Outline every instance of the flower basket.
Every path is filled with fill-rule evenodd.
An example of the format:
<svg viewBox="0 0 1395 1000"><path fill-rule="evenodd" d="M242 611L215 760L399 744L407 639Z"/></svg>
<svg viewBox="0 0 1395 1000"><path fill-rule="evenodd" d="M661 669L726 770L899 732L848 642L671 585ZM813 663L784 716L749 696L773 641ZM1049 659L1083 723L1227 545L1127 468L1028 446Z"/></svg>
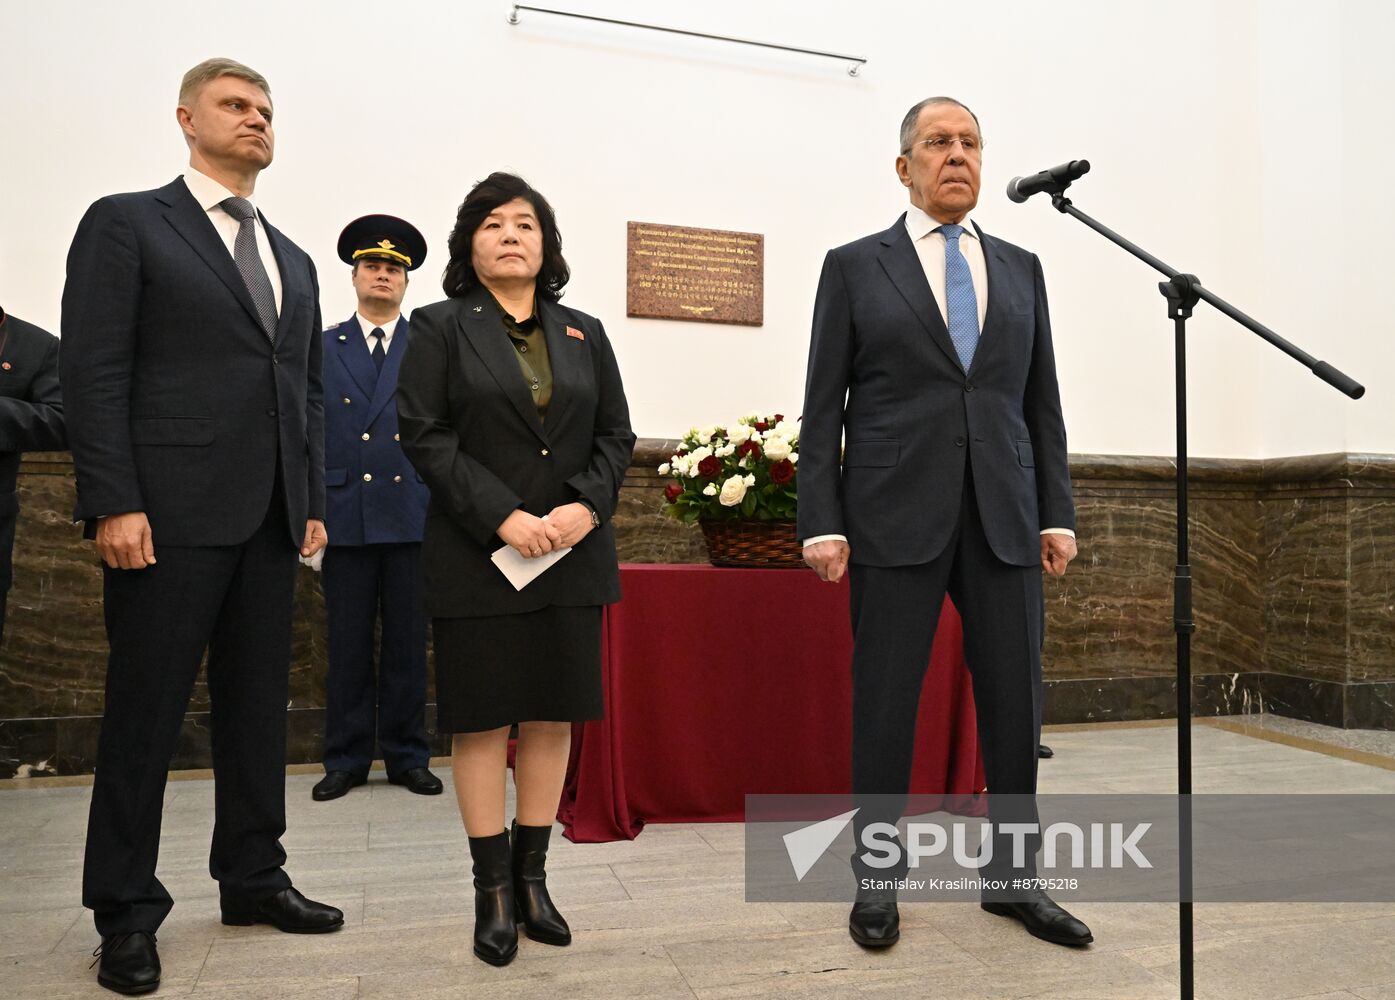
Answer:
<svg viewBox="0 0 1395 1000"><path fill-rule="evenodd" d="M796 537L794 521L698 520L706 542L710 562L716 566L772 568L797 568L803 566L802 549Z"/></svg>
<svg viewBox="0 0 1395 1000"><path fill-rule="evenodd" d="M674 477L665 489L666 513L687 524L699 524L704 535L712 564L722 566L791 567L802 566L802 551L795 536L799 421L787 422L782 414L751 414L739 418L726 427L708 426L689 430L672 456L658 468L659 475Z"/></svg>

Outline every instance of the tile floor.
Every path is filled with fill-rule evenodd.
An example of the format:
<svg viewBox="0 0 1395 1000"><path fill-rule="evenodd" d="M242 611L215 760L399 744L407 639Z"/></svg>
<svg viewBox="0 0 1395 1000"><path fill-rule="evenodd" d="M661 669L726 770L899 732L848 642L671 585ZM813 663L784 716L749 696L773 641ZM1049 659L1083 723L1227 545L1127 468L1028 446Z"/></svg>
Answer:
<svg viewBox="0 0 1395 1000"><path fill-rule="evenodd" d="M346 929L324 937L285 935L266 927L228 928L217 921L217 890L206 874L213 788L205 776L169 782L160 873L178 903L158 935L165 976L158 996L277 998L548 998L761 998L935 997L942 1000L1170 998L1178 996L1175 905L1078 903L1073 910L1093 926L1097 943L1077 952L1035 941L1014 924L966 904L911 904L903 907L903 940L887 952L867 953L849 941L843 904L748 904L742 901L742 838L739 824L652 826L633 842L578 846L556 838L550 866L553 892L575 929L574 945L564 950L521 940L518 960L502 970L485 965L471 955L472 902L466 853L452 796L417 798L374 774L370 784L333 803L311 802L312 773L288 777L288 868L300 888L347 911ZM1197 996L1211 1000L1395 1000L1395 904L1199 904L1195 936ZM88 914L78 905L88 787L71 778L0 784L0 997L4 1000L108 996L87 967L97 940ZM1195 789L1200 792L1395 792L1395 741L1251 719L1195 727ZM1175 729L1169 724L1060 727L1045 736L1058 755L1042 765L1042 792L1165 791L1173 788Z"/></svg>

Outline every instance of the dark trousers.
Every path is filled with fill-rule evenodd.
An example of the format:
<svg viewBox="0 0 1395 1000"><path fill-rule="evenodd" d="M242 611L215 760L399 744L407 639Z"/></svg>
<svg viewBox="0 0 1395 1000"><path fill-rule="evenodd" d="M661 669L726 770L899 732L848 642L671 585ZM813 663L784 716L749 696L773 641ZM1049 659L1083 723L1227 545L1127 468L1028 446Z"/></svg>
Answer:
<svg viewBox="0 0 1395 1000"><path fill-rule="evenodd" d="M104 569L104 609L110 656L85 855L83 898L102 936L137 930L154 932L172 907L172 898L155 875L167 772L205 649L215 787L215 819L209 868L224 897L256 901L290 885L279 840L285 830L286 713L292 613L299 540L290 540L279 483L264 522L253 536L240 545L211 547L162 546L155 535L156 564L139 570Z"/></svg>
<svg viewBox="0 0 1395 1000"><path fill-rule="evenodd" d="M426 623L422 607L419 577L420 543L332 546L326 550L321 570L328 620L328 662L324 762L326 770L366 774L374 757L375 734L390 777L430 763L425 728L426 674ZM374 674L374 632L381 618L376 680Z"/></svg>
<svg viewBox="0 0 1395 1000"><path fill-rule="evenodd" d="M1043 595L1040 566L1022 567L1002 563L989 548L980 519L971 475L966 470L959 524L946 549L930 563L900 567L850 566L850 601L854 639L852 776L854 795L896 796L903 803L909 786L920 692L944 596L948 591L963 621L964 652L974 691L979 740L990 798L990 818L996 822L1034 822L1036 813L1030 796L1035 794L1041 711L1041 650L1043 630ZM902 814L895 798L859 811L854 824L860 845L862 828L873 822L894 822ZM995 839L995 862L1003 860L1004 841Z"/></svg>

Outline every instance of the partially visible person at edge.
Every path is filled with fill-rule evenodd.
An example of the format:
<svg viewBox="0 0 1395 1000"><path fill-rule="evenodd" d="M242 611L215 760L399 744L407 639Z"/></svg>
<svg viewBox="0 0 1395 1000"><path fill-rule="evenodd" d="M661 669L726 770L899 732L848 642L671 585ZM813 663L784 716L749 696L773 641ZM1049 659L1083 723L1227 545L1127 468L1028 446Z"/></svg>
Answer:
<svg viewBox="0 0 1395 1000"><path fill-rule="evenodd" d="M615 354L599 319L558 303L569 276L553 211L545 198L516 175L495 172L472 189L460 207L452 234L443 285L449 299L413 310L411 343L399 374L398 409L403 447L431 491L423 552L423 598L433 623L438 732L451 732L454 785L473 860L476 915L473 952L483 961L504 966L517 952L516 912L529 938L554 945L569 945L572 933L546 890L545 859L568 760L571 723L603 717L600 665L601 607L621 597L612 518L635 441ZM490 557L506 545L525 560L566 553L521 590L515 590ZM518 724L515 772L517 819L505 830L505 786L510 726Z"/></svg>
<svg viewBox="0 0 1395 1000"><path fill-rule="evenodd" d="M47 331L0 310L0 648L3 644L8 594L12 581L12 557L18 513L17 477L22 451L59 451L67 448L59 375L59 340Z"/></svg>

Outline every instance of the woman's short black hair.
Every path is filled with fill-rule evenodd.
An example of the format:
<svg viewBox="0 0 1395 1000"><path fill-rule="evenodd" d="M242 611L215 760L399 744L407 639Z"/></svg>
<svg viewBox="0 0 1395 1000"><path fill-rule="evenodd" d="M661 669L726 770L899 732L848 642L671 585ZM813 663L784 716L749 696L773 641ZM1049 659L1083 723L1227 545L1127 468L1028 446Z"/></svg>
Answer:
<svg viewBox="0 0 1395 1000"><path fill-rule="evenodd" d="M492 211L518 197L533 205L542 235L543 260L537 279L537 294L550 301L558 301L571 274L561 251L561 239L552 208L545 198L520 177L506 172L494 172L474 186L460 206L448 245L450 258L443 275L443 289L449 297L461 297L481 284L472 264L472 237Z"/></svg>

